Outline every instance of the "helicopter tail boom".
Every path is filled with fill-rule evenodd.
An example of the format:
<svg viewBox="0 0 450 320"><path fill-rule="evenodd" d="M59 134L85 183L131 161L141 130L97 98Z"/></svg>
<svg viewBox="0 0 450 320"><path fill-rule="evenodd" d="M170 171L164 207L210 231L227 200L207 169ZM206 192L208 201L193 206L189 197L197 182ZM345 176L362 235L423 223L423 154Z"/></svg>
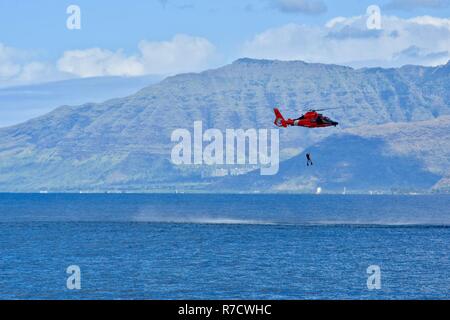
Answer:
<svg viewBox="0 0 450 320"><path fill-rule="evenodd" d="M274 122L275 125L279 127L287 127L287 123L286 121L279 110L280 109L275 108L274 111L276 118Z"/></svg>

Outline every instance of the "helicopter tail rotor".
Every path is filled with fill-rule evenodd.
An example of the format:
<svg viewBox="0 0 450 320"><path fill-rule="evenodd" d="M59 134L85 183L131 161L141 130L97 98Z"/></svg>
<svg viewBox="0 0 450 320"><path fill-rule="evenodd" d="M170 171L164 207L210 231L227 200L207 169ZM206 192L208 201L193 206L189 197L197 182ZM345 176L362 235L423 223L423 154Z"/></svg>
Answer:
<svg viewBox="0 0 450 320"><path fill-rule="evenodd" d="M277 107L276 109L275 107L274 111L276 118L274 122L275 125L279 127L287 127L287 125L286 121Z"/></svg>

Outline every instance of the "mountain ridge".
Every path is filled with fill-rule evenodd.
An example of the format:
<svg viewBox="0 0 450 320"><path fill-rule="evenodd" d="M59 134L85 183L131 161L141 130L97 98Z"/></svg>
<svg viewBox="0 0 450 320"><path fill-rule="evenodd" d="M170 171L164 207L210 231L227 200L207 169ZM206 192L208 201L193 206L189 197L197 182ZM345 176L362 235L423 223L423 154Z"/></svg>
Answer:
<svg viewBox="0 0 450 320"><path fill-rule="evenodd" d="M15 126L0 129L0 189L6 191L39 190L43 189L62 190L86 189L105 190L112 188L140 190L174 190L180 182L203 185L206 181L202 178L205 168L177 167L170 163L171 131L180 128L192 129L194 121L203 120L204 127L223 130L227 128L273 128L273 107L278 106L286 117L296 117L305 108L341 107L341 109L327 111L327 115L340 122L341 127L316 130L297 128L281 131L283 159L288 159L315 144L348 128L436 119L450 114L450 73L447 68L433 67L413 67L394 69L354 69L342 66L264 60L243 59L217 69L169 77L130 96L97 103L61 107L43 116Z"/></svg>

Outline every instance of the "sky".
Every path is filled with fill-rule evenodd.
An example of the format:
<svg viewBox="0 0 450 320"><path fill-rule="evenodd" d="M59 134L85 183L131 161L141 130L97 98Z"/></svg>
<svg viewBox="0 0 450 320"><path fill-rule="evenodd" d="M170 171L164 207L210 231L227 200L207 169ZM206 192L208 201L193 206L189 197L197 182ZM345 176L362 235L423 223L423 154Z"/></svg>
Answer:
<svg viewBox="0 0 450 320"><path fill-rule="evenodd" d="M396 67L407 64L434 66L446 63L450 58L450 0L223 0L143 0L121 1L91 0L58 0L20 1L0 0L0 87L52 81L65 79L104 76L134 76L150 74L167 75L185 72L195 72L224 65L242 57L265 59L296 60L347 65L354 67ZM75 4L79 10L80 29L69 29L67 24L76 25L73 12L67 8ZM375 4L381 11L374 11L367 8Z"/></svg>

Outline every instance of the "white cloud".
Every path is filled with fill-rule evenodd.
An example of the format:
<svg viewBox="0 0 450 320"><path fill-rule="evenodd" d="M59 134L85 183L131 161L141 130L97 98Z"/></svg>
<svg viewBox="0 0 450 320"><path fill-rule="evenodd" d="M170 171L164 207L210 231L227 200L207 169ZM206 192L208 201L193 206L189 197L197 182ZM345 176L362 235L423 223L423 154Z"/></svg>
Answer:
<svg viewBox="0 0 450 320"><path fill-rule="evenodd" d="M183 72L198 71L208 66L214 58L216 50L214 46L207 39L199 37L194 37L186 35L176 35L171 41L155 42L143 41L138 45L141 53L141 60L147 73L152 74L171 74Z"/></svg>
<svg viewBox="0 0 450 320"><path fill-rule="evenodd" d="M59 70L79 76L83 77L106 76L112 75L121 76L133 76L143 74L143 68L137 57L133 56L127 57L121 50L114 52L98 48L92 48L90 49L66 51L58 61L57 66Z"/></svg>
<svg viewBox="0 0 450 320"><path fill-rule="evenodd" d="M179 73L199 71L211 66L216 56L216 49L207 39L180 34L167 41L148 41L144 40L139 43L137 52L133 54L127 54L122 50L113 51L101 48L92 48L80 50L72 50L64 52L56 62L50 62L39 60L33 52L16 49L0 43L0 87L20 85L42 82L46 82L78 77L115 76L135 76L151 74L160 75L167 75Z"/></svg>
<svg viewBox="0 0 450 320"><path fill-rule="evenodd" d="M66 51L57 64L60 71L67 72L81 77L104 76L134 76L148 74L172 74L184 72L198 71L208 66L215 55L215 48L207 39L180 34L175 36L169 41L152 42L150 41L141 41L138 46L139 51L137 54L128 56L120 50L116 51L112 51L98 48L94 48L83 50Z"/></svg>
<svg viewBox="0 0 450 320"><path fill-rule="evenodd" d="M327 7L323 1L324 0L273 0L274 4L276 8L283 12L291 12L309 14L319 14L327 11Z"/></svg>
<svg viewBox="0 0 450 320"><path fill-rule="evenodd" d="M387 67L408 64L436 65L446 63L450 58L450 19L422 16L407 19L391 16L382 16L382 30L368 30L366 24L366 16L335 17L322 26L314 26L290 24L267 30L257 35L242 46L242 51L236 55L257 58L291 60L301 60L313 62L344 64L357 67L364 66L380 66ZM204 38L180 34L167 41L141 41L138 45L135 53L129 54L121 50L110 50L99 48L65 51L56 62L40 61L35 54L0 44L0 87L58 80L74 77L111 76L135 76L149 74L169 75L178 73L200 71L215 65L217 55L215 46Z"/></svg>
<svg viewBox="0 0 450 320"><path fill-rule="evenodd" d="M419 16L421 17L417 17L409 19L410 22L426 26L426 25L430 25L436 27L442 27L450 29L450 19L439 18L430 16Z"/></svg>
<svg viewBox="0 0 450 320"><path fill-rule="evenodd" d="M417 8L434 8L432 9L444 8L450 6L450 0L390 0L382 9L393 10L398 10L411 11Z"/></svg>
<svg viewBox="0 0 450 320"><path fill-rule="evenodd" d="M50 63L34 60L34 55L29 52L10 47L0 43L0 87L19 85L32 83L35 82L49 81L56 80L65 76L61 74Z"/></svg>
<svg viewBox="0 0 450 320"><path fill-rule="evenodd" d="M336 17L328 21L325 25L328 28L334 28L335 26L342 25L350 25L357 21L361 17L350 17L350 18L339 16L340 17Z"/></svg>
<svg viewBox="0 0 450 320"><path fill-rule="evenodd" d="M21 70L21 66L14 58L15 53L15 49L7 47L4 45L0 43L0 79L9 79L19 74Z"/></svg>
<svg viewBox="0 0 450 320"><path fill-rule="evenodd" d="M243 46L243 55L255 58L290 60L301 60L313 62L344 64L354 66L399 66L405 64L412 64L435 65L446 63L450 58L450 19L443 19L426 16L409 19L404 19L393 16L382 16L382 30L369 30L366 26L366 15L348 18L340 17L331 20L322 27L309 26L294 24L290 24L268 30L257 35Z"/></svg>

